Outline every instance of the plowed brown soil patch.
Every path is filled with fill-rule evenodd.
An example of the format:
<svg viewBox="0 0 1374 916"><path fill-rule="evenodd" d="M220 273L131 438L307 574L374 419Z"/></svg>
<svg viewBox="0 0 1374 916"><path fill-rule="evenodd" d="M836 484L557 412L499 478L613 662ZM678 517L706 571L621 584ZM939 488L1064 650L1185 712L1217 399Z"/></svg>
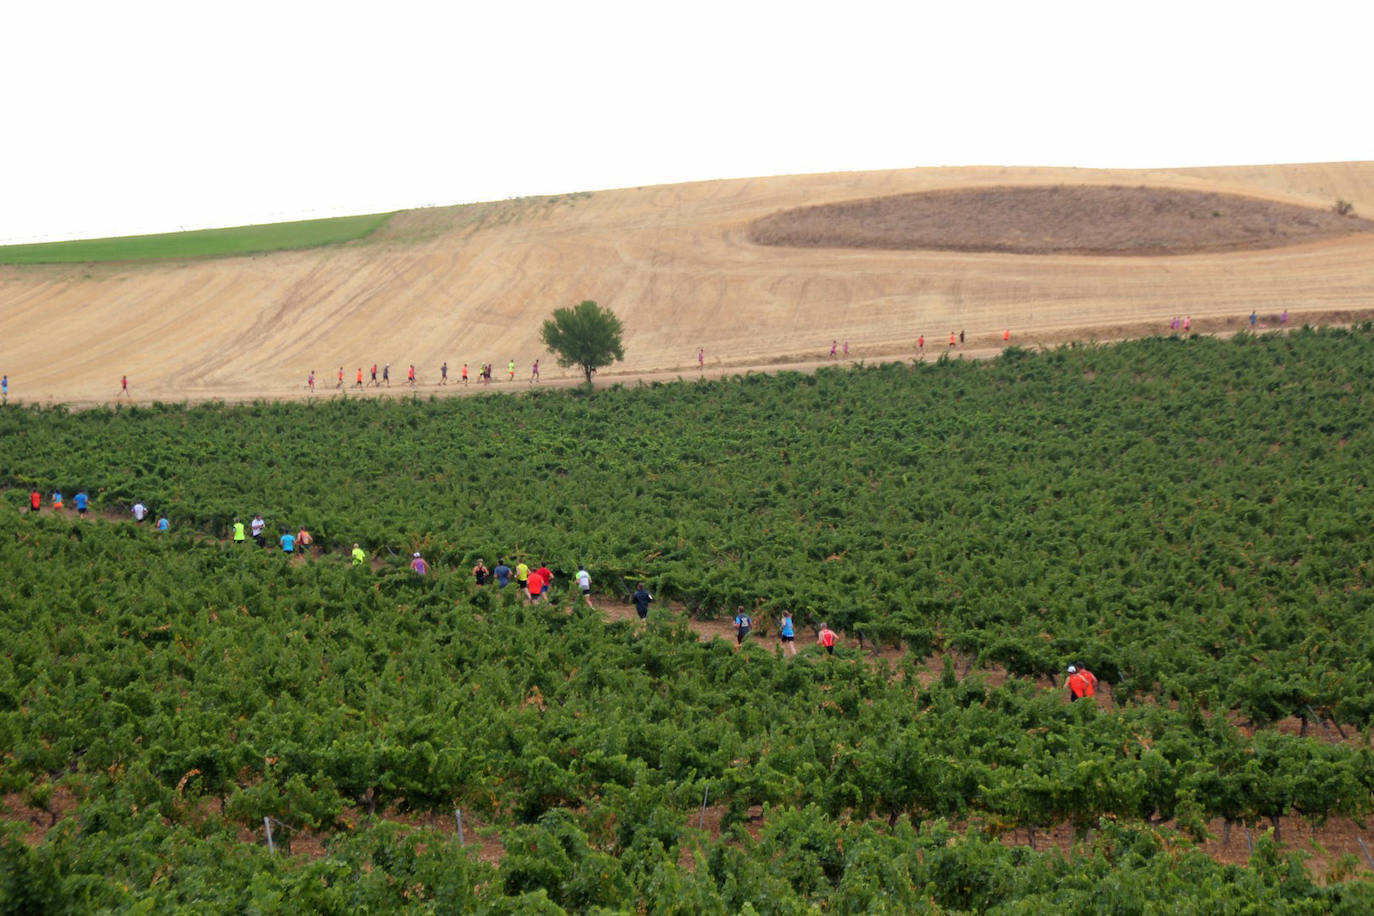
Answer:
<svg viewBox="0 0 1374 916"><path fill-rule="evenodd" d="M1154 187L1045 185L946 190L858 200L783 211L754 221L749 232L753 242L770 246L828 248L916 249L1024 254L1161 255L1265 249L1374 231L1374 222L1326 210L1237 195Z"/></svg>

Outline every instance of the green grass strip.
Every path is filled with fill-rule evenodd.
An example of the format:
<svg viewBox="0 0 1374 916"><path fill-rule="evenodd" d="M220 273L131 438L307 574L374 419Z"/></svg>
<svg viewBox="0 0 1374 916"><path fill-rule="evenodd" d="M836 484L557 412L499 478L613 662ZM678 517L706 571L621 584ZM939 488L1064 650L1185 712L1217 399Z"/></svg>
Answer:
<svg viewBox="0 0 1374 916"><path fill-rule="evenodd" d="M147 235L0 246L0 264L37 264L124 261L217 257L332 245L364 238L386 223L393 213L364 215Z"/></svg>

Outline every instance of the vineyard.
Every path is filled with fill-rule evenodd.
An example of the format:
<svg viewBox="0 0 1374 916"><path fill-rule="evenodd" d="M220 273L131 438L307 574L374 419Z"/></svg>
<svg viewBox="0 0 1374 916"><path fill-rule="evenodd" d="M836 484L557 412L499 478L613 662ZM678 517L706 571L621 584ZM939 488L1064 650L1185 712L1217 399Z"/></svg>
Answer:
<svg viewBox="0 0 1374 916"><path fill-rule="evenodd" d="M0 619L8 638L0 660L0 788L7 806L0 849L0 904L7 912L432 910L709 912L1208 911L1368 912L1374 901L1362 859L1313 875L1281 843L1291 827L1374 812L1374 601L1371 584L1374 327L1223 340L1166 338L956 361L528 395L74 411L0 409ZM548 605L471 582L476 558L545 562L558 576ZM307 561L224 541L233 521L261 511L271 532L308 525L320 554ZM585 563L599 603L621 603L640 580L659 598L646 625L610 619L582 602L571 576ZM667 601L709 620L749 608L757 635L743 646L698 639ZM1256 835L1249 867L1220 864L1197 848L1216 821ZM95 519L25 511L29 489L90 492ZM1104 680L1102 703L1067 703L1060 685L1067 662L1083 662ZM1028 830L1069 824L1078 840L1069 855L1019 845ZM776 619L792 610L805 648L793 659L775 649ZM164 533L121 521L138 499L174 522ZM833 659L808 645L822 620L845 636ZM356 541L381 563L354 568L345 554ZM434 568L424 579L405 568L418 549ZM500 853L481 856L475 827Z"/></svg>

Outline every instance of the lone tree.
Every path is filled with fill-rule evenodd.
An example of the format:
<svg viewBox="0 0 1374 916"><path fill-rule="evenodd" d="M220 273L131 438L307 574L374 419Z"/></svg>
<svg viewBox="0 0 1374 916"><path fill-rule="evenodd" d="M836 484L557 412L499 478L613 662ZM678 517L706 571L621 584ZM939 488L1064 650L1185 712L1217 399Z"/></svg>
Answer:
<svg viewBox="0 0 1374 916"><path fill-rule="evenodd" d="M541 332L541 340L555 355L560 367L581 367L589 386L595 369L624 359L621 337L623 329L621 322L609 309L600 308L595 301L586 300L572 308L561 308L554 311L552 317L544 322Z"/></svg>

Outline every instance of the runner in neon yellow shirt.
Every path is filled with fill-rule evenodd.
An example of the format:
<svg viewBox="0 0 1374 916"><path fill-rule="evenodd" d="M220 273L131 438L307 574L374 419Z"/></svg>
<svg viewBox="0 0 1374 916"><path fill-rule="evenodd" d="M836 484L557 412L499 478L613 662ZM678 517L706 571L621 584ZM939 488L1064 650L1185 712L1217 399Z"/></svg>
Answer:
<svg viewBox="0 0 1374 916"><path fill-rule="evenodd" d="M246 540L245 525L236 518L233 523L233 541L237 544L243 544Z"/></svg>
<svg viewBox="0 0 1374 916"><path fill-rule="evenodd" d="M359 544L354 543L351 553L353 566L363 566L367 561L367 557L365 552L360 548Z"/></svg>

